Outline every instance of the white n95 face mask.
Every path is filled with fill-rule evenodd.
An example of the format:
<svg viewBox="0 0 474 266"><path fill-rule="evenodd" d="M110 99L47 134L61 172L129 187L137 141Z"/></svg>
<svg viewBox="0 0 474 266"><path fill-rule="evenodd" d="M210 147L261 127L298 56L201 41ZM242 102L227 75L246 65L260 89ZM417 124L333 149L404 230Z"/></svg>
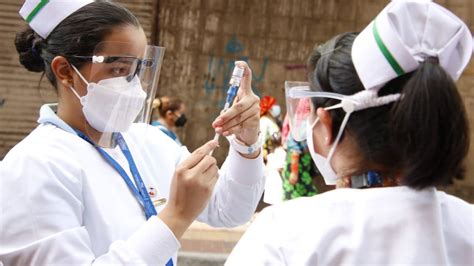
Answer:
<svg viewBox="0 0 474 266"><path fill-rule="evenodd" d="M129 83L125 77L117 77L101 80L97 83L87 81L77 69L73 66L74 70L87 85L87 94L81 98L72 86L72 91L79 99L83 107L82 109L87 122L95 129L103 133L122 132L127 131L135 120L142 109L146 98L146 94L143 90L139 79L136 75Z"/></svg>
<svg viewBox="0 0 474 266"><path fill-rule="evenodd" d="M314 148L313 135L313 130L314 126L318 123L319 119L320 118L316 118L316 121L311 125L308 124L306 128L306 137L308 148L310 152L312 158L318 169L322 175L327 186L328 185L336 185L337 176L332 167L330 163L330 158L329 160L316 152Z"/></svg>

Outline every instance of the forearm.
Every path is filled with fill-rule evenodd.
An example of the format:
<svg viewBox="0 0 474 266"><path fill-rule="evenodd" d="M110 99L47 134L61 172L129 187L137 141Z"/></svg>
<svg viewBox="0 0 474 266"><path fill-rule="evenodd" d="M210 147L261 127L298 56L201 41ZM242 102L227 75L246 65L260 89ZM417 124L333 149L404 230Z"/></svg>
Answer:
<svg viewBox="0 0 474 266"><path fill-rule="evenodd" d="M210 201L205 210L199 215L198 220L209 224L212 226L227 227L236 226L247 222L252 216L263 192L264 184L264 167L262 157L260 153L255 159L245 159L237 152L232 147L229 151L229 155L221 169L219 178Z"/></svg>

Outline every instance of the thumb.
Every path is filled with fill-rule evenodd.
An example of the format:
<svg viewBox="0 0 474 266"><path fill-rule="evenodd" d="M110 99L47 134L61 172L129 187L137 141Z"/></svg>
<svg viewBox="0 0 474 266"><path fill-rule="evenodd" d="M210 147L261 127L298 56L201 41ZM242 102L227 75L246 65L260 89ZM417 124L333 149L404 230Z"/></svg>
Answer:
<svg viewBox="0 0 474 266"><path fill-rule="evenodd" d="M212 151L219 146L217 140L211 140L206 143L200 147L196 149L193 153L180 164L181 167L185 169L190 169L196 166L205 156L210 154L211 150Z"/></svg>
<svg viewBox="0 0 474 266"><path fill-rule="evenodd" d="M196 149L193 153L194 154L198 154L207 155L211 153L211 151L212 151L219 146L219 144L217 140L211 140L209 141L200 147Z"/></svg>
<svg viewBox="0 0 474 266"><path fill-rule="evenodd" d="M251 84L252 82L252 72L250 68L246 62L244 61L236 61L235 64L235 66L245 69L244 70L243 78L242 78L239 90L240 93L245 95L253 93L252 92Z"/></svg>

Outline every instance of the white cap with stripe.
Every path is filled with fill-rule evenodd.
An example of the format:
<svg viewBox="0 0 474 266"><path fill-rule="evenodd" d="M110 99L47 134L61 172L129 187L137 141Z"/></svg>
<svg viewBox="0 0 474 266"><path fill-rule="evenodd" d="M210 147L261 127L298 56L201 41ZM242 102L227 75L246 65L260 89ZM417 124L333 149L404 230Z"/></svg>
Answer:
<svg viewBox="0 0 474 266"><path fill-rule="evenodd" d="M37 34L46 39L49 35L56 27L59 24L67 17L82 7L94 1L92 0L26 0L19 12L23 18Z"/></svg>
<svg viewBox="0 0 474 266"><path fill-rule="evenodd" d="M391 80L406 73L416 70L420 63L428 57L437 57L440 65L454 80L458 80L470 60L473 49L473 41L471 33L463 21L448 10L430 0L397 0L390 2L373 21L355 39L352 50L352 58L358 75L366 90L378 90Z"/></svg>

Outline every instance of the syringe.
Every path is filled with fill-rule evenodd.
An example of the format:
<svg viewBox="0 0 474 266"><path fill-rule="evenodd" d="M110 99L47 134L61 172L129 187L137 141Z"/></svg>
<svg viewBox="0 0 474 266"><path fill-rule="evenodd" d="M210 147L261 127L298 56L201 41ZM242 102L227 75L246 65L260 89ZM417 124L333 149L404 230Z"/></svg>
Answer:
<svg viewBox="0 0 474 266"><path fill-rule="evenodd" d="M220 112L223 113L229 109L232 104L240 86L241 80L243 76L244 72L244 69L238 66L235 66L232 73L232 76L229 82L229 90L228 88L225 104L223 110ZM219 137L219 133L216 133L214 137L214 141L218 141ZM211 156L212 154L212 150L210 154Z"/></svg>

